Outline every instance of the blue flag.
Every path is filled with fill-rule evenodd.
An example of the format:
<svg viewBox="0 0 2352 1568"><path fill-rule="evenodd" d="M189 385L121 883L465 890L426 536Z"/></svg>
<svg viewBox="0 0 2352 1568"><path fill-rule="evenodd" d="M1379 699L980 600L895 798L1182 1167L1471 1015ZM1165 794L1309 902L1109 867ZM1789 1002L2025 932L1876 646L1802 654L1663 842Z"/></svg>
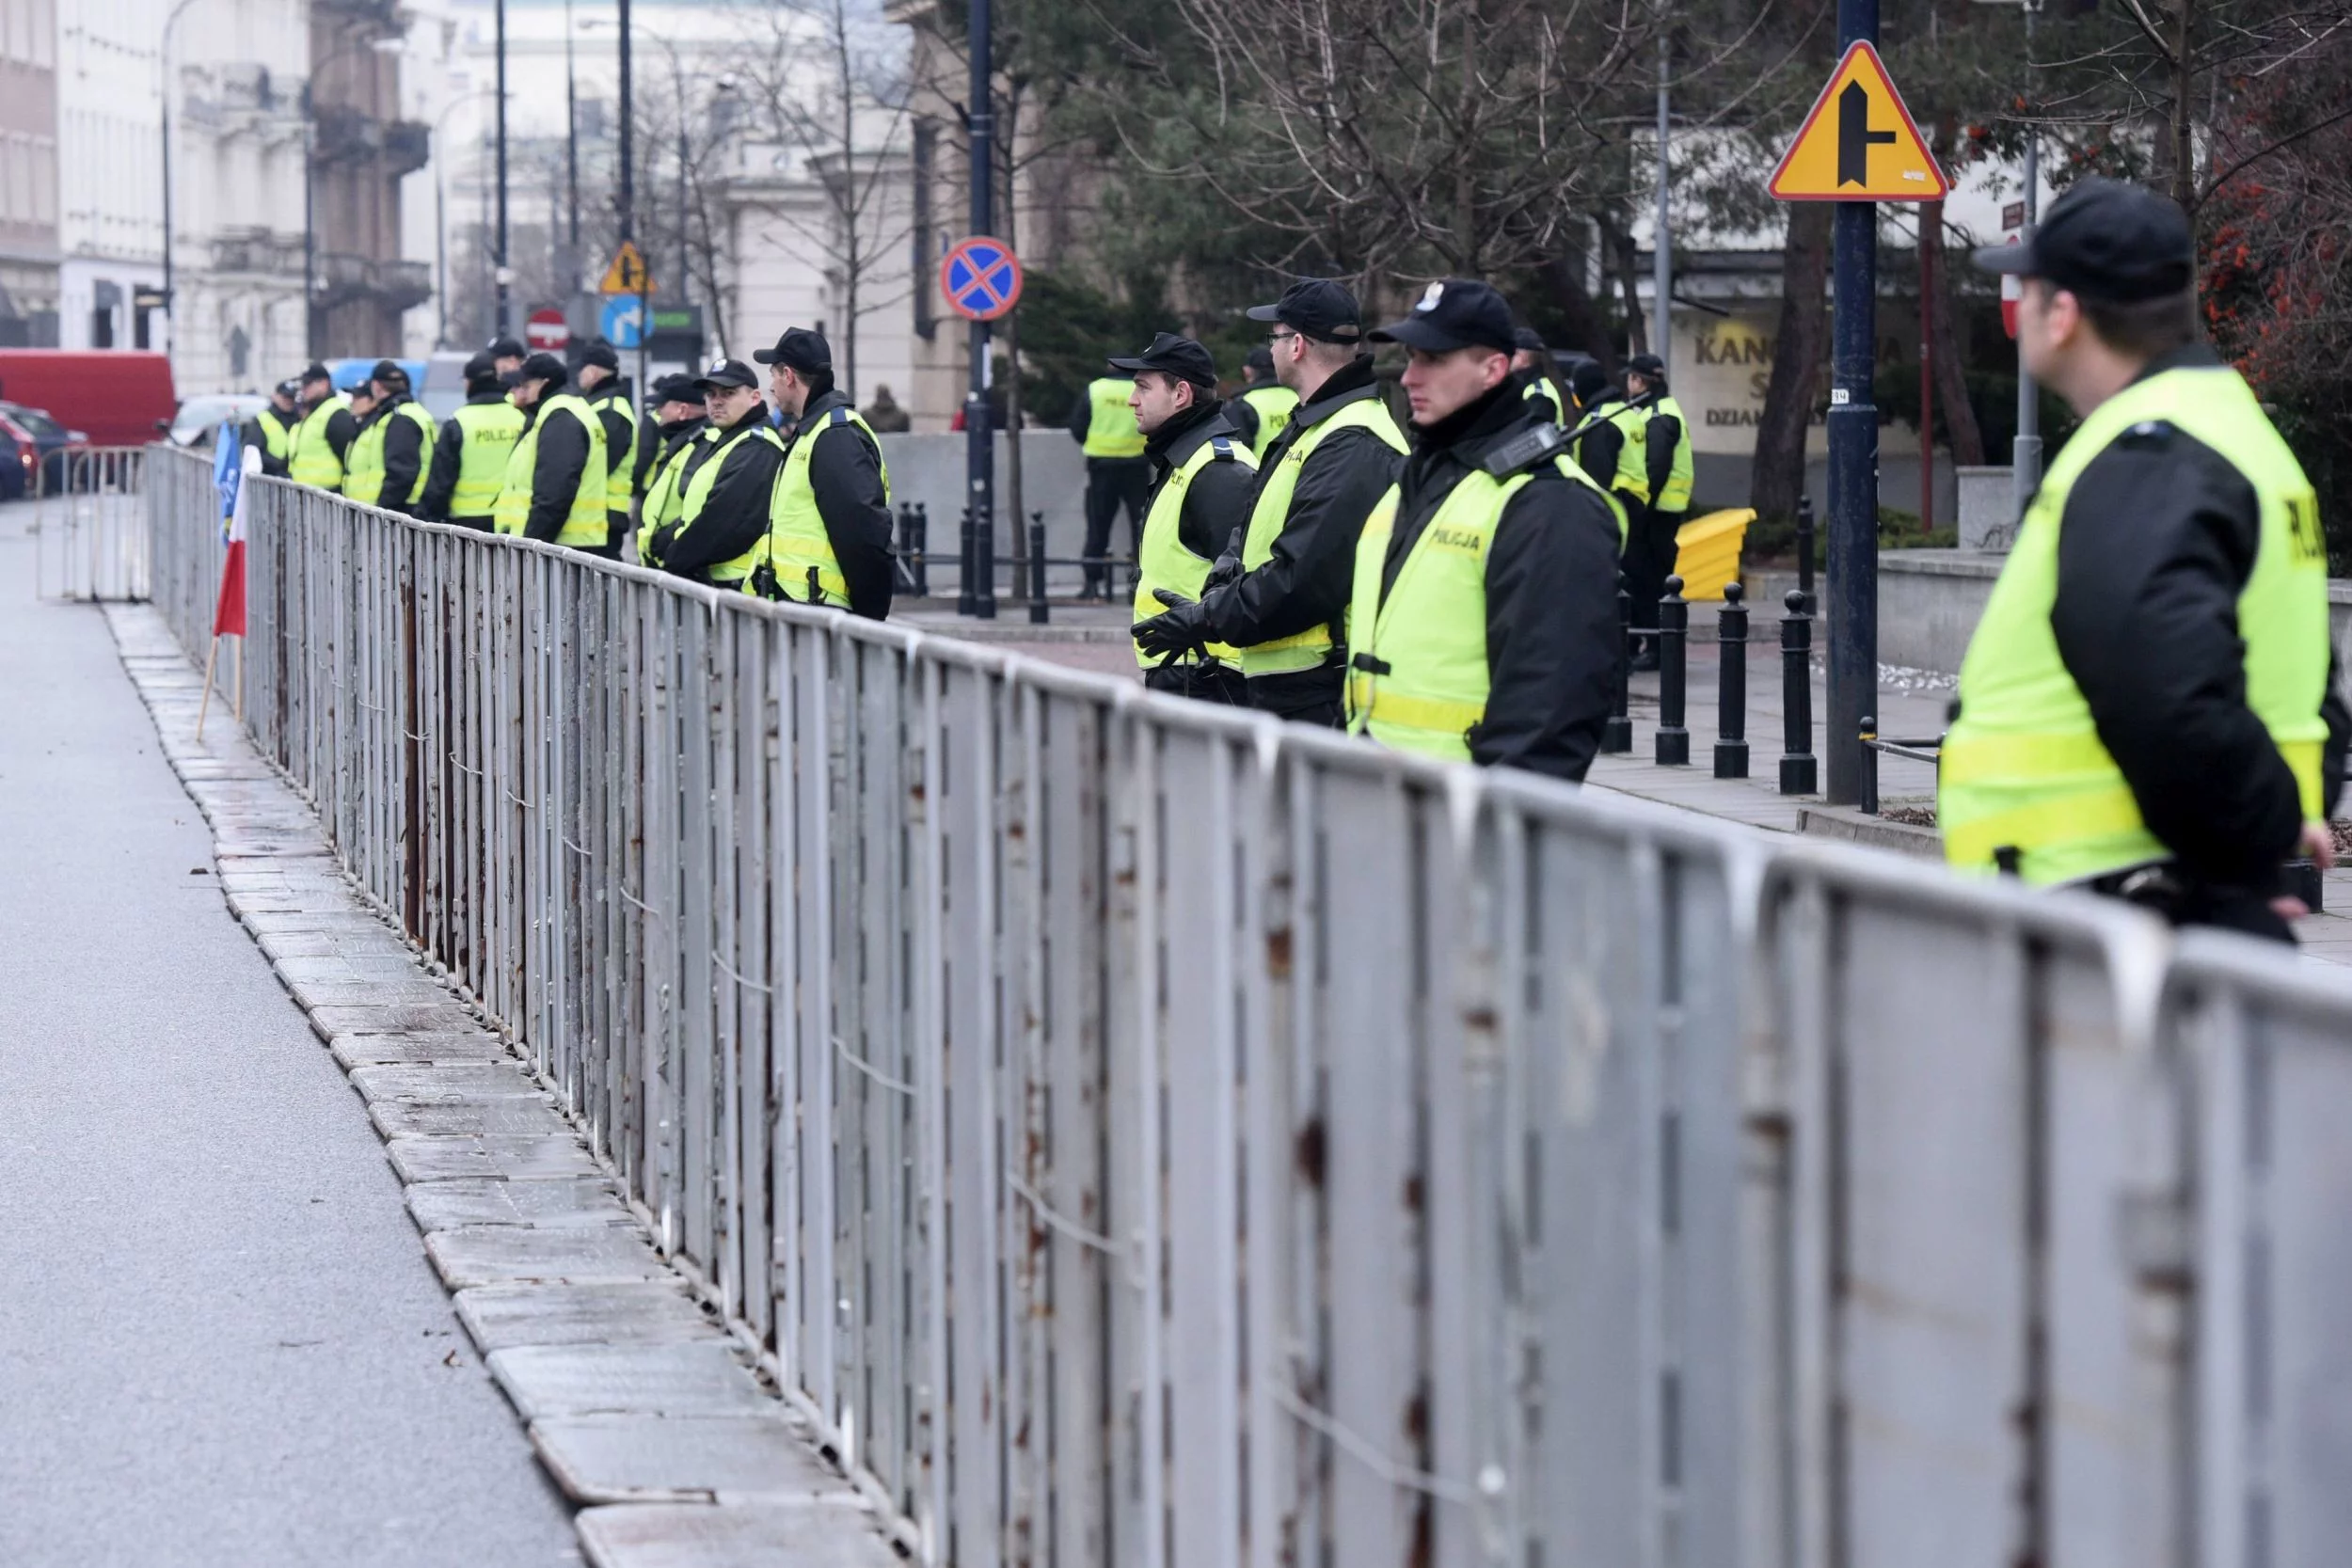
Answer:
<svg viewBox="0 0 2352 1568"><path fill-rule="evenodd" d="M227 519L232 515L243 473L240 426L232 420L223 421L215 436L215 483L220 499L225 538Z"/></svg>

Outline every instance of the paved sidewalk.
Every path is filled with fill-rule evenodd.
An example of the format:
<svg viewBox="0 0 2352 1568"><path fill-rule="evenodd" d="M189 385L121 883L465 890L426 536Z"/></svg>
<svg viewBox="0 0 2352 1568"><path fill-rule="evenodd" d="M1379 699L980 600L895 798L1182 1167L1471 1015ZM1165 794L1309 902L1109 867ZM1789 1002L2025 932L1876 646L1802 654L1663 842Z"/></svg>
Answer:
<svg viewBox="0 0 2352 1568"><path fill-rule="evenodd" d="M571 1521L436 1281L368 1114L222 900L207 828L167 764L98 609L35 603L28 508L0 506L0 668L7 671L8 719L0 739L0 1562L14 1568L553 1564L580 1561Z"/></svg>

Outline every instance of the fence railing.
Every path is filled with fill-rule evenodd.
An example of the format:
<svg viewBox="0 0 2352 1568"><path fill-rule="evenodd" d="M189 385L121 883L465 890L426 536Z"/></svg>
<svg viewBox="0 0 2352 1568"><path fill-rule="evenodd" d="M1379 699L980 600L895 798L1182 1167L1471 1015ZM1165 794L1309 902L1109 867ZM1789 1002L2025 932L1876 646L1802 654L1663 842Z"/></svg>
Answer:
<svg viewBox="0 0 2352 1568"><path fill-rule="evenodd" d="M2226 937L2180 943L2130 910L1955 879L1911 862L1738 830L1530 777L1448 768L949 641L718 593L540 546L415 523L268 481L253 510L245 710L259 744L315 802L350 872L515 1033L660 1225L660 1241L772 1351L780 1382L924 1560L962 1564L1592 1564L1743 1568L2334 1564L2352 1532L2351 985ZM207 637L216 535L195 464L156 464L157 598L192 651Z"/></svg>
<svg viewBox="0 0 2352 1568"><path fill-rule="evenodd" d="M54 452L40 467L34 509L37 597L76 600L134 600L146 598L150 591L150 535L146 504L141 499L141 474L151 448L85 448Z"/></svg>

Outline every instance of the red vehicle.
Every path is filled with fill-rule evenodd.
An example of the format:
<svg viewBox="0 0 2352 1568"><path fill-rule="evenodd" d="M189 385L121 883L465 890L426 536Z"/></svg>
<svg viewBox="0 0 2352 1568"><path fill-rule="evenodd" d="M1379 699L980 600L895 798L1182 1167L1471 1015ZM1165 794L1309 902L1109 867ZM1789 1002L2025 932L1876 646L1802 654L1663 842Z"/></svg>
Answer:
<svg viewBox="0 0 2352 1568"><path fill-rule="evenodd" d="M137 446L160 439L178 409L169 362L165 355L151 352L0 349L0 400L47 411L56 422L85 433L93 446Z"/></svg>

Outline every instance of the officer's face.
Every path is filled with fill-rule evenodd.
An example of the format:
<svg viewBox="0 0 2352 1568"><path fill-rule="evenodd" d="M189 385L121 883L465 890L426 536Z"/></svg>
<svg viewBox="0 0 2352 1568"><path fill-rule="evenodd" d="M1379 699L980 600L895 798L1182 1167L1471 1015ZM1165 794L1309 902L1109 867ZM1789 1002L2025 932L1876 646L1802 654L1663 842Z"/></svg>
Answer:
<svg viewBox="0 0 2352 1568"><path fill-rule="evenodd" d="M726 386L706 388L706 410L714 421L723 425L732 426L763 402L757 388Z"/></svg>
<svg viewBox="0 0 2352 1568"><path fill-rule="evenodd" d="M2026 370L2035 378L2048 383L2060 379L2052 372L2060 369L2071 346L2080 334L2082 319L2079 302L2073 293L2056 289L2043 279L2028 278L2023 283L2018 303L2018 342Z"/></svg>
<svg viewBox="0 0 2352 1568"><path fill-rule="evenodd" d="M501 376L520 370L524 361L521 356L501 356L493 361L494 370Z"/></svg>
<svg viewBox="0 0 2352 1568"><path fill-rule="evenodd" d="M1145 371L1137 372L1129 402L1141 430L1148 435L1154 432L1184 409L1192 406L1194 389L1190 384L1165 372Z"/></svg>
<svg viewBox="0 0 2352 1568"><path fill-rule="evenodd" d="M1407 395L1412 423L1424 427L1435 424L1500 386L1510 372L1511 357L1498 350L1473 345L1443 353L1412 348L1402 384Z"/></svg>
<svg viewBox="0 0 2352 1568"><path fill-rule="evenodd" d="M1541 365L1542 356L1537 351L1520 350L1513 355L1512 365L1514 371L1521 372L1536 370Z"/></svg>

